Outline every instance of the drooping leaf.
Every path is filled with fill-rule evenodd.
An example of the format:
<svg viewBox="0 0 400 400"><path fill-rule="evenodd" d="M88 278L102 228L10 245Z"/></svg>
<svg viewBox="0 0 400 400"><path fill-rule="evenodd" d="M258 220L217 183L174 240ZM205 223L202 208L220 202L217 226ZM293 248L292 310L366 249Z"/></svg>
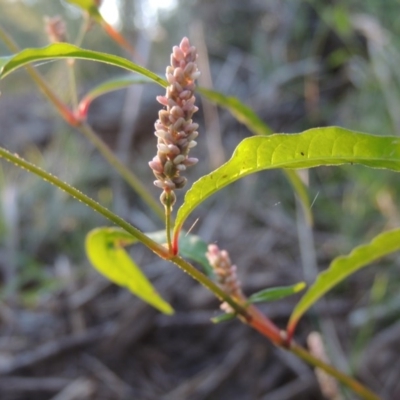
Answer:
<svg viewBox="0 0 400 400"><path fill-rule="evenodd" d="M306 282L301 282L290 286L269 288L255 293L251 295L248 299L248 303L252 303L267 302L276 301L295 294L303 290L306 286Z"/></svg>
<svg viewBox="0 0 400 400"><path fill-rule="evenodd" d="M172 314L173 310L171 306L161 298L155 289L128 254L123 247L133 243L138 240L120 228L99 228L91 231L86 238L86 251L89 259L93 266L103 275L115 284L128 288L134 294L163 313L168 314Z"/></svg>
<svg viewBox="0 0 400 400"><path fill-rule="evenodd" d="M132 62L122 57L100 52L82 49L76 46L66 43L55 43L42 48L33 48L25 49L16 54L10 56L0 57L0 78L3 78L13 71L30 63L46 60L72 58L81 59L100 62L116 66L142 75L148 78L164 87L168 84L156 74L143 67Z"/></svg>
<svg viewBox="0 0 400 400"><path fill-rule="evenodd" d="M383 168L400 171L400 141L399 137L383 136L376 136L352 131L338 127L327 127L311 129L299 134L278 134L267 136L260 136L244 139L236 148L230 160L219 168L195 182L187 192L184 201L177 214L174 234L178 233L187 217L200 203L219 190L241 178L258 171L279 168L294 169L309 168L326 165L359 164L375 168Z"/></svg>
<svg viewBox="0 0 400 400"><path fill-rule="evenodd" d="M345 279L357 271L380 258L393 252L400 250L400 229L395 229L380 234L374 238L371 242L357 247L351 251L351 253L345 256L341 256L334 259L327 270L320 273L314 282L296 306L291 315L288 325L288 332L290 337L292 336L295 328L299 320L304 313L324 295L330 290Z"/></svg>

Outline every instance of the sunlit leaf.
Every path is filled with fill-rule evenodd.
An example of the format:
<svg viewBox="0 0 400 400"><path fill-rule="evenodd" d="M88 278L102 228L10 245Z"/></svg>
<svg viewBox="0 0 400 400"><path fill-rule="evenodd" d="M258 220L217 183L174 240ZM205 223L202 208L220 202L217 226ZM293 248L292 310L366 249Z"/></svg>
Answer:
<svg viewBox="0 0 400 400"><path fill-rule="evenodd" d="M350 254L338 257L334 259L327 270L319 274L314 284L312 284L293 311L288 324L288 330L289 336L292 336L295 328L302 315L325 294L343 280L362 268L382 257L396 251L400 250L400 229L395 229L390 231L382 233L375 237L370 243L359 246L352 250Z"/></svg>
<svg viewBox="0 0 400 400"><path fill-rule="evenodd" d="M267 302L276 301L295 294L303 290L306 286L305 282L301 282L290 286L269 288L255 293L248 298L248 303L252 303Z"/></svg>
<svg viewBox="0 0 400 400"><path fill-rule="evenodd" d="M100 52L82 49L76 46L66 43L56 43L42 48L33 48L25 49L15 55L0 57L0 78L3 78L13 71L30 63L46 60L72 58L82 59L87 60L100 62L112 65L134 72L138 73L165 87L166 83L162 78L145 68L138 65L122 57Z"/></svg>
<svg viewBox="0 0 400 400"><path fill-rule="evenodd" d="M67 2L76 6L88 12L88 13L96 22L100 23L104 20L103 19L98 9L98 7L94 0L66 0Z"/></svg>
<svg viewBox="0 0 400 400"><path fill-rule="evenodd" d="M133 243L137 241L134 237L118 228L100 228L92 230L87 236L86 241L86 251L89 259L93 266L103 275L115 284L128 288L134 294L163 313L168 314L172 314L173 310L171 306L161 298L152 285L146 277L124 249L123 247Z"/></svg>
<svg viewBox="0 0 400 400"><path fill-rule="evenodd" d="M214 193L235 181L250 174L263 170L279 168L310 168L325 165L360 164L375 168L383 168L400 171L400 141L399 137L383 136L376 136L352 131L337 127L327 127L311 129L299 134L278 134L267 136L260 136L244 139L237 147L231 159L219 168L195 182L187 192L183 203L178 212L175 225L175 235L178 233L187 217L197 206Z"/></svg>
<svg viewBox="0 0 400 400"><path fill-rule="evenodd" d="M273 133L271 129L265 124L251 108L247 106L235 97L227 96L219 92L199 87L197 90L203 97L223 108L227 109L238 121L242 123L255 135L269 135ZM85 116L91 102L97 97L111 91L124 88L133 84L150 82L148 80L132 75L127 76L108 80L98 86L88 93L80 103L79 108L81 116ZM303 206L307 220L311 226L313 219L307 190L303 183L295 171L291 171L285 170L284 172ZM160 78L165 86L166 82Z"/></svg>
<svg viewBox="0 0 400 400"><path fill-rule="evenodd" d="M227 96L219 92L199 87L197 91L210 101L228 110L238 121L242 123L255 135L270 135L274 133L265 122L261 120L253 110L235 97ZM292 186L293 190L297 195L303 207L307 221L311 226L313 222L313 218L307 189L295 171L291 171L285 170L284 172Z"/></svg>

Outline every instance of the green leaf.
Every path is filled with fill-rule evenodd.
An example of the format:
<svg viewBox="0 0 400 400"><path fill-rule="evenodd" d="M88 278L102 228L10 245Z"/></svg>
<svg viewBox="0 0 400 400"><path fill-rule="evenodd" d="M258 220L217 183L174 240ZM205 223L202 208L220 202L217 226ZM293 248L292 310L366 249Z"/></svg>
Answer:
<svg viewBox="0 0 400 400"><path fill-rule="evenodd" d="M248 298L248 303L269 302L279 300L284 298L295 294L303 290L306 286L306 282L301 282L290 286L269 288L255 293Z"/></svg>
<svg viewBox="0 0 400 400"><path fill-rule="evenodd" d="M269 135L273 133L273 132L258 116L252 109L244 104L238 99L236 97L226 96L219 92L199 87L197 90L198 92L210 101L222 107L227 109L235 118L246 126L250 130L257 135Z"/></svg>
<svg viewBox="0 0 400 400"><path fill-rule="evenodd" d="M80 102L78 108L81 116L86 116L89 107L93 100L102 95L113 91L125 88L133 84L142 84L152 82L150 79L144 76L130 75L119 77L112 79L106 81L100 84L93 89L88 92Z"/></svg>
<svg viewBox="0 0 400 400"><path fill-rule="evenodd" d="M163 313L168 314L173 314L173 308L159 296L155 289L128 254L122 247L136 242L138 240L120 228L99 228L91 231L86 238L86 251L89 259L93 266L103 275L115 284L128 288L134 294Z"/></svg>
<svg viewBox="0 0 400 400"><path fill-rule="evenodd" d="M56 43L42 48L35 48L25 49L15 55L0 57L0 78L3 78L15 70L24 66L30 63L46 60L72 58L81 59L100 62L116 66L134 72L138 73L148 78L166 88L167 83L157 75L150 71L122 57L100 52L82 49L76 46L66 43Z"/></svg>
<svg viewBox="0 0 400 400"><path fill-rule="evenodd" d="M215 323L213 324L217 324L219 323L228 321L233 319L237 316L236 315L235 313L227 313L211 318L211 322Z"/></svg>
<svg viewBox="0 0 400 400"><path fill-rule="evenodd" d="M221 107L226 108L238 121L242 123L255 135L269 135L273 133L271 129L264 123L252 109L244 104L237 98L223 95L222 93L199 87L197 90L202 96ZM127 76L108 80L95 88L88 93L80 103L79 108L83 116L86 115L89 106L92 101L99 96L114 90L122 89L132 84L143 83L149 82L149 80L137 77L138 76ZM298 196L303 206L307 220L311 226L313 219L311 211L309 199L307 190L303 183L295 171L284 170L285 173L295 192ZM166 82L160 78L165 86Z"/></svg>
<svg viewBox="0 0 400 400"><path fill-rule="evenodd" d="M208 261L206 256L207 248L207 243L205 242L198 236L181 232L179 239L179 245L180 255L198 263L202 266L205 273L209 276L213 276L213 270ZM147 236L156 242L161 244L166 243L166 235L164 230L146 234Z"/></svg>
<svg viewBox="0 0 400 400"><path fill-rule="evenodd" d="M94 0L66 0L67 2L76 6L77 6L85 11L87 11L92 18L96 20L96 22L101 23L102 23L103 19Z"/></svg>
<svg viewBox="0 0 400 400"><path fill-rule="evenodd" d="M338 257L334 259L327 270L319 274L314 283L308 290L294 309L288 323L288 332L290 337L292 336L297 323L303 314L325 294L343 280L362 268L382 257L400 249L400 229L396 229L382 233L375 237L370 243L359 246L352 250L350 254Z"/></svg>
<svg viewBox="0 0 400 400"><path fill-rule="evenodd" d="M143 84L153 82L148 78L135 75L125 75L127 76L118 77L108 80L100 84L85 95L84 99L90 99L91 102L98 97L104 94L117 90L125 88L133 84Z"/></svg>
<svg viewBox="0 0 400 400"><path fill-rule="evenodd" d="M219 190L241 178L259 171L280 168L292 169L309 168L325 165L338 165L355 163L374 168L383 168L400 171L400 141L399 137L383 136L376 136L352 131L337 127L327 127L311 129L299 134L278 134L267 136L260 136L244 139L235 150L231 159L219 168L195 182L185 195L184 202L178 211L175 226L175 235L180 230L184 222L189 215L200 203Z"/></svg>
<svg viewBox="0 0 400 400"><path fill-rule="evenodd" d="M198 88L197 91L211 102L213 102L219 106L227 109L237 120L245 125L253 134L265 136L273 134L273 132L266 123L264 123L252 109L244 104L238 99L235 97L226 96L218 92L202 88ZM311 226L313 222L313 218L307 189L295 171L291 171L285 170L284 172L292 186L294 191L297 195L303 207L307 221Z"/></svg>

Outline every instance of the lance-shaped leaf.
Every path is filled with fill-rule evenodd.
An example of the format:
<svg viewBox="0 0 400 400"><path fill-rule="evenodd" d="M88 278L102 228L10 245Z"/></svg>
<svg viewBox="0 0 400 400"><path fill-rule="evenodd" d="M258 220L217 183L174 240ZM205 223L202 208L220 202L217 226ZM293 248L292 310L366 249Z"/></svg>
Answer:
<svg viewBox="0 0 400 400"><path fill-rule="evenodd" d="M26 49L12 56L0 57L0 78L3 78L13 71L21 67L34 62L53 59L74 58L89 60L105 63L120 67L142 75L164 87L168 86L166 81L147 69L136 64L122 57L100 52L85 50L75 46L65 43L56 43L43 48L31 49ZM247 127L256 134L266 134L271 133L269 129L250 108L241 103L240 101L234 98L225 96L205 89L201 89L204 95L222 106L227 107L238 120L246 124ZM296 174L291 171L286 171L295 190L301 200L307 215L308 221L312 220L311 214L308 207L309 202L307 192ZM86 110L84 105L81 104L82 109L80 111L84 114Z"/></svg>
<svg viewBox="0 0 400 400"><path fill-rule="evenodd" d="M223 108L227 109L238 121L242 123L255 135L269 135L273 133L271 129L264 123L252 109L244 104L237 98L225 95L219 92L199 87L197 90L203 97ZM85 117L91 102L97 97L108 92L124 88L132 84L143 83L149 82L149 79L145 79L129 75L128 76L107 80L89 92L82 100L79 105L79 114L83 117ZM303 183L295 171L285 170L284 172L301 202L308 222L312 225L313 218L311 212L309 198L307 190ZM161 78L159 85L165 86L168 84Z"/></svg>
<svg viewBox="0 0 400 400"><path fill-rule="evenodd" d="M41 48L31 48L25 49L16 54L10 56L0 57L0 78L3 78L13 71L30 63L47 60L71 58L81 59L105 63L119 67L142 75L148 78L164 87L166 86L166 82L156 74L143 67L132 62L122 57L100 52L82 49L76 46L66 43L57 43Z"/></svg>
<svg viewBox="0 0 400 400"><path fill-rule="evenodd" d="M219 92L199 87L197 91L210 101L228 110L238 121L242 123L255 135L260 135L264 136L273 134L273 132L266 123L264 123L254 111L239 100L236 97L226 96ZM292 186L294 191L297 195L303 207L307 221L311 226L313 222L313 218L307 189L295 171L285 170L284 172Z"/></svg>
<svg viewBox="0 0 400 400"><path fill-rule="evenodd" d="M133 260L132 260L123 247L133 243L137 241L134 237L120 229L116 228L99 228L93 230L87 235L86 242L86 251L89 259L92 264L98 271L115 284L128 288L134 294L163 313L168 314L172 314L173 310L171 306L161 298L155 289Z"/></svg>
<svg viewBox="0 0 400 400"><path fill-rule="evenodd" d="M86 116L89 107L93 100L102 95L107 93L125 88L133 84L142 84L152 82L149 78L135 75L127 75L125 76L119 77L112 79L106 81L100 84L86 94L80 102L78 108L79 112L81 116Z"/></svg>
<svg viewBox="0 0 400 400"><path fill-rule="evenodd" d="M195 182L187 192L183 203L178 212L175 225L174 235L177 235L187 217L200 203L219 190L241 178L258 171L279 168L310 168L324 165L359 164L370 167L391 169L396 171L400 171L400 141L399 137L383 136L376 136L352 131L337 127L327 127L311 129L299 134L278 134L267 136L260 136L244 139L235 150L231 159L219 168Z"/></svg>
<svg viewBox="0 0 400 400"><path fill-rule="evenodd" d="M325 294L339 283L357 271L380 258L393 252L400 250L400 229L396 229L377 235L370 243L359 246L352 250L350 254L338 257L334 259L327 270L319 274L314 284L312 284L293 311L288 324L288 334L291 338L296 326L302 315Z"/></svg>
<svg viewBox="0 0 400 400"><path fill-rule="evenodd" d="M305 282L301 282L290 286L269 288L255 293L251 295L248 299L248 303L252 303L267 302L276 301L295 294L303 290L306 286Z"/></svg>
<svg viewBox="0 0 400 400"><path fill-rule="evenodd" d="M210 101L222 107L227 109L236 119L248 127L254 134L259 135L269 135L273 133L273 132L258 116L251 108L247 106L235 97L223 95L222 93L215 91L199 87L197 90L198 92Z"/></svg>
<svg viewBox="0 0 400 400"><path fill-rule="evenodd" d="M179 244L182 256L200 264L206 274L212 276L213 274L212 269L205 254L207 251L207 243L202 240L199 236L182 232L179 238ZM104 231L107 236L114 240L120 238L119 245L123 246L132 245L138 242L139 240L127 233L123 229L115 227L112 228L108 227L96 228L97 233L98 232ZM146 233L146 236L152 240L160 244L166 244L166 237L165 230L162 230L154 232Z"/></svg>

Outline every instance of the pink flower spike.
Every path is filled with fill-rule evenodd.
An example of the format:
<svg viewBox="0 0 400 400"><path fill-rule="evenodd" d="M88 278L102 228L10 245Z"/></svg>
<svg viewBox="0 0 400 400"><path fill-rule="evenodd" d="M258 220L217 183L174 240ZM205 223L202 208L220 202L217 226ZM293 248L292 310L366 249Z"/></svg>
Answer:
<svg viewBox="0 0 400 400"><path fill-rule="evenodd" d="M190 149L196 146L195 138L198 134L198 124L193 123L192 116L197 109L194 105L195 101L194 91L196 87L193 78L198 72L196 63L197 55L196 50L185 36L179 46L173 46L170 65L166 69L166 77L169 84L164 96L157 96L157 101L166 108L158 112L158 119L155 123L155 134L157 138L157 157L152 160L149 165L157 179L154 184L166 192L173 193L174 189L182 188L186 183L186 178L181 175L188 167L197 163L199 159L187 157ZM169 196L163 195L160 198L162 202Z"/></svg>

